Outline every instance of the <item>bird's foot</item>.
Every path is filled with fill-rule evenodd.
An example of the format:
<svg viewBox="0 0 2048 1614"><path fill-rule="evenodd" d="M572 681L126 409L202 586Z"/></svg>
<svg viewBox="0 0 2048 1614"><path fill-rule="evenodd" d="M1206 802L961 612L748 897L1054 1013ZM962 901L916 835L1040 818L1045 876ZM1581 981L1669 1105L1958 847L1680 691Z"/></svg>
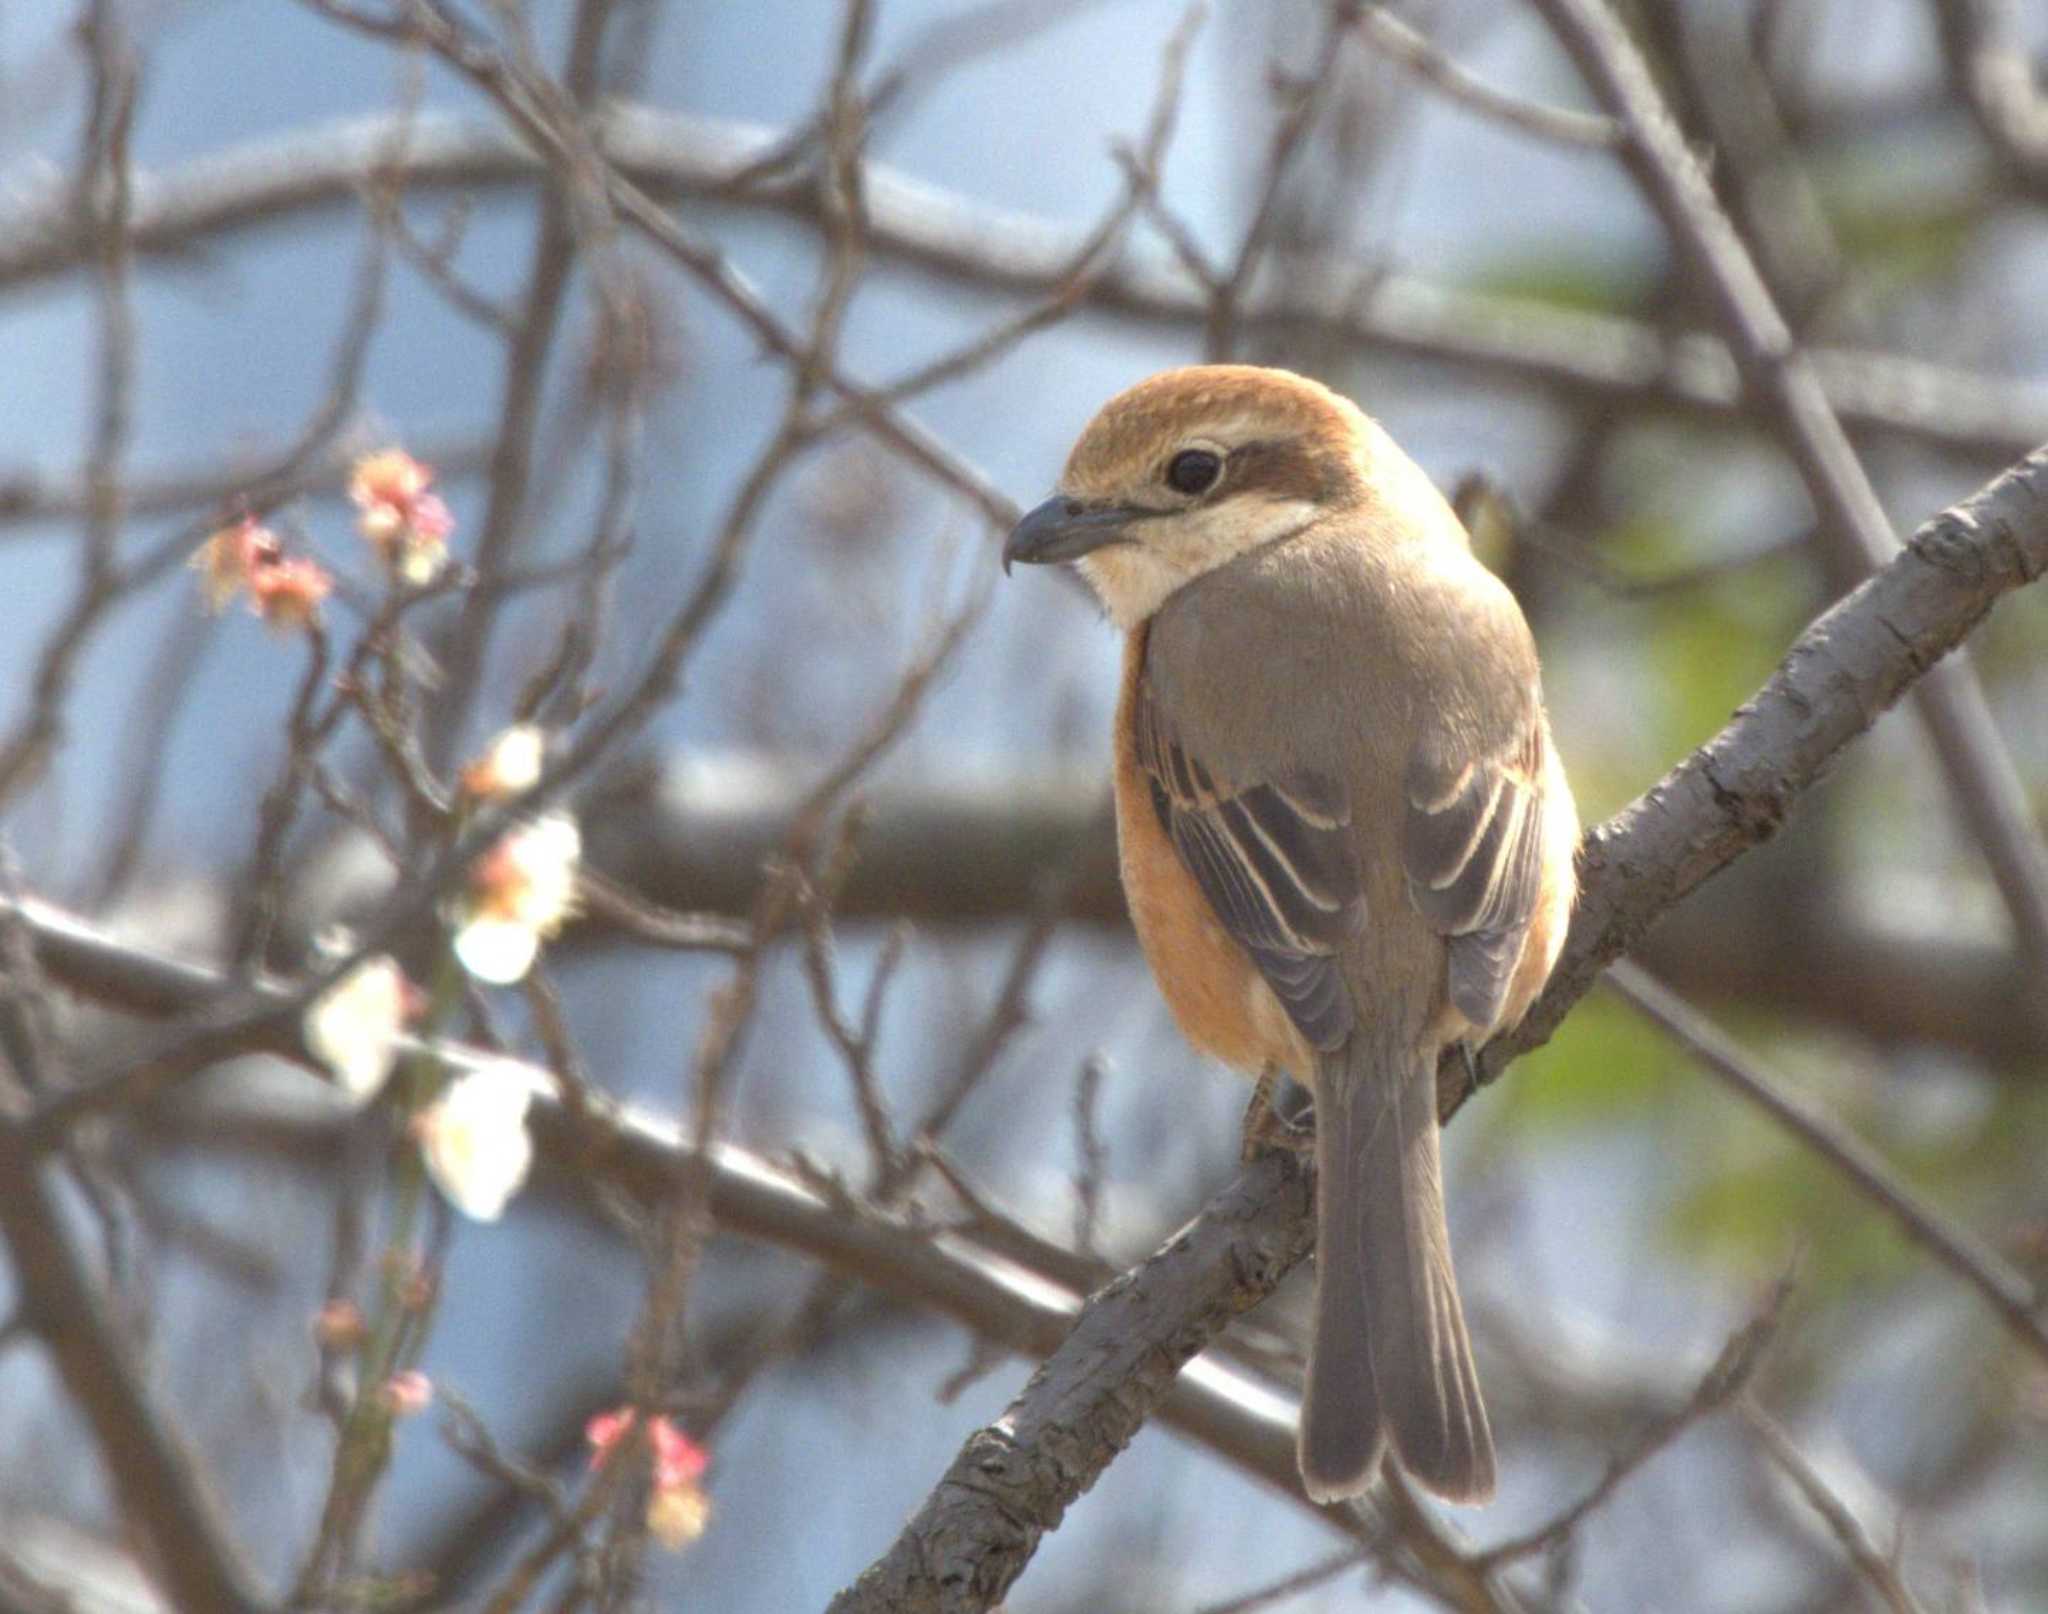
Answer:
<svg viewBox="0 0 2048 1614"><path fill-rule="evenodd" d="M1265 1153L1276 1149L1298 1154L1311 1153L1314 1146L1314 1129L1311 1116L1297 1104L1293 1114L1283 1113L1276 1103L1276 1094L1283 1079L1278 1071L1268 1067L1258 1078L1244 1117L1240 1160L1248 1165Z"/></svg>

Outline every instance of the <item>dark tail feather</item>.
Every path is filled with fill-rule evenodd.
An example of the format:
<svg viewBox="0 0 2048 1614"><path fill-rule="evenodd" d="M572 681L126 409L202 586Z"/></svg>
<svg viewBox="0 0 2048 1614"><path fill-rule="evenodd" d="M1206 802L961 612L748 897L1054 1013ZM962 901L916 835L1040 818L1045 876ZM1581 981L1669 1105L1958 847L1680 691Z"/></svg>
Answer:
<svg viewBox="0 0 2048 1614"><path fill-rule="evenodd" d="M1306 1490L1316 1502L1334 1501L1361 1493L1372 1479L1384 1446L1384 1424L1372 1357L1367 1347L1373 1321L1367 1310L1357 1184L1360 1165L1353 1147L1355 1104L1347 1082L1331 1068L1344 1057L1341 1052L1326 1059L1315 1102L1316 1144L1318 1170L1316 1283L1313 1332L1298 1439L1298 1462Z"/></svg>
<svg viewBox="0 0 2048 1614"><path fill-rule="evenodd" d="M1315 1328L1299 1447L1304 1484L1319 1501L1357 1494L1370 1482L1384 1436L1389 1437L1406 1473L1433 1492L1456 1501L1482 1501L1495 1491L1495 1459L1453 1272L1443 1206L1434 1074L1420 1059L1399 1072L1371 1068L1356 1037L1346 1049L1326 1058L1318 1080L1319 1246Z"/></svg>

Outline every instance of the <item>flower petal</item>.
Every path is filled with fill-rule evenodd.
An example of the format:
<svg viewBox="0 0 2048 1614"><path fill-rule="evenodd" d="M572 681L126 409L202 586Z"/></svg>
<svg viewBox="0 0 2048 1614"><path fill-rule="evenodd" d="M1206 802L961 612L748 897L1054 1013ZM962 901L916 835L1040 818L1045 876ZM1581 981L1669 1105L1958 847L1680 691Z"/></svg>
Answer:
<svg viewBox="0 0 2048 1614"><path fill-rule="evenodd" d="M396 1062L409 997L406 979L394 960L383 954L363 960L309 1006L302 1022L307 1049L332 1071L341 1090L359 1103L367 1103L384 1087Z"/></svg>
<svg viewBox="0 0 2048 1614"><path fill-rule="evenodd" d="M496 1221L513 1195L523 1185L532 1162L532 1144L525 1125L532 1094L523 1075L486 1066L456 1077L415 1122L425 1167L439 1190L459 1210L476 1221Z"/></svg>
<svg viewBox="0 0 2048 1614"><path fill-rule="evenodd" d="M464 921L453 936L453 951L465 970L479 980L498 985L514 985L525 977L539 953L540 933L519 919L479 914Z"/></svg>

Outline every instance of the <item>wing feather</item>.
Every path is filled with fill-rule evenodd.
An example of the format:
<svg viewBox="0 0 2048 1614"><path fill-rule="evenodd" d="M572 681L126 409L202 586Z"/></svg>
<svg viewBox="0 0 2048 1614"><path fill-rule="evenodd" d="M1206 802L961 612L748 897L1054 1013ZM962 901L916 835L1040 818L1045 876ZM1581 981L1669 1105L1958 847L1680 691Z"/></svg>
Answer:
<svg viewBox="0 0 2048 1614"><path fill-rule="evenodd" d="M1362 897L1343 789L1330 779L1307 772L1287 779L1225 780L1169 731L1148 679L1139 685L1134 716L1135 757L1149 780L1155 813L1181 859L1230 935L1243 946L1307 1042L1324 1052L1341 1046L1354 1028L1354 1010L1335 954L1362 916Z"/></svg>
<svg viewBox="0 0 2048 1614"><path fill-rule="evenodd" d="M1545 762L1543 725L1533 713L1523 733L1502 753L1483 758L1456 757L1449 745L1424 742L1411 759L1406 782L1408 812L1403 835L1404 865L1415 906L1449 942L1448 989L1452 1004L1474 1025L1489 1029L1498 1018L1540 895L1544 808L1539 783Z"/></svg>

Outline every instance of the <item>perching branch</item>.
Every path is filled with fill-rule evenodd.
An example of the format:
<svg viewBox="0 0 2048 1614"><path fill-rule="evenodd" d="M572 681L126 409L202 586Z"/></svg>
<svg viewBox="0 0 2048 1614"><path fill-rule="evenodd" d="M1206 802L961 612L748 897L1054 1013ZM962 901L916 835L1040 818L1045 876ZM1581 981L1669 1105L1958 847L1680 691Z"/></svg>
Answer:
<svg viewBox="0 0 2048 1614"><path fill-rule="evenodd" d="M1518 1052L1541 1043L1604 968L1657 918L1708 877L1777 831L1793 805L1844 749L1977 625L2001 596L2048 572L2048 447L1923 528L1898 558L1808 628L1772 678L1719 736L1621 813L1589 834L1582 855L1582 898L1559 970L1522 1029L1489 1045L1483 1063L1493 1076ZM1264 1203L1230 1201L1243 1234L1215 1257L1230 1276L1168 1298L1115 1286L1090 1301L1072 1335L994 1425L971 1436L946 1476L896 1542L833 1607L833 1614L917 1609L972 1614L993 1607L1021 1571L1037 1539L1094 1480L1164 1393L1145 1376L1104 1383L1087 1439L1073 1440L1072 1381L1131 1327L1148 1327L1147 1343L1177 1363L1202 1348L1236 1311L1253 1302L1242 1285L1276 1285L1289 1263L1275 1264L1276 1251L1289 1248L1267 1217L1282 1210L1306 1216L1307 1194L1289 1175L1270 1182ZM1446 1120L1470 1096L1460 1061L1452 1057L1443 1071ZM1046 1451L1027 1445L1033 1432L1056 1437Z"/></svg>
<svg viewBox="0 0 2048 1614"><path fill-rule="evenodd" d="M1563 956L1547 990L1519 1029L1489 1045L1482 1067L1493 1075L1514 1055L1541 1044L1608 962L1630 949L1666 911L1744 852L1774 836L1801 795L1823 777L1843 751L1975 628L2002 597L2048 572L2048 446L2011 467L1979 492L1927 522L1893 560L1816 620L1790 648L1775 673L1718 734L1628 807L1588 833L1580 854L1581 897Z"/></svg>

